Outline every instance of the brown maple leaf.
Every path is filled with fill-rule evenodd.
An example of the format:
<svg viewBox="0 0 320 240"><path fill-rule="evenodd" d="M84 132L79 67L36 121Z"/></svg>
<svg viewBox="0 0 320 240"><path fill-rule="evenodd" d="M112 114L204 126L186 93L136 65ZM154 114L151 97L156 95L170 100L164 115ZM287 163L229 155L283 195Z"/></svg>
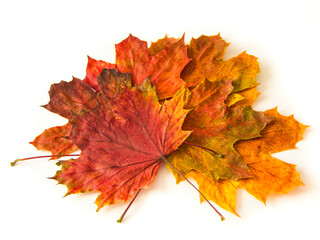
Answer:
<svg viewBox="0 0 320 240"><path fill-rule="evenodd" d="M200 172L211 180L228 179L237 180L241 178L247 178L252 176L246 164L235 150L233 146L235 142L241 139L249 139L259 137L261 131L270 120L270 118L259 112L254 111L250 106L242 107L228 108L224 102L232 90L231 80L222 80L213 82L206 80L197 85L190 93L185 106L186 109L192 109L187 116L183 125L184 130L192 131L192 133L185 143L182 144L179 149L170 155L168 159L179 171L186 175L192 170ZM174 170L173 173L179 180L180 177Z"/></svg>
<svg viewBox="0 0 320 240"><path fill-rule="evenodd" d="M236 208L236 193L238 188L243 188L259 200L265 203L267 198L270 193L285 193L299 186L304 186L300 178L300 174L295 170L296 166L282 161L271 156L272 153L283 151L295 148L296 143L301 140L304 132L307 127L294 119L293 116L283 116L279 114L276 108L265 111L264 114L272 118L272 120L261 132L261 136L253 139L237 141L234 145L234 147L248 167L252 176L251 178L241 179L237 181L220 179L218 180L208 178L201 172L193 170L186 174L186 177L195 179L201 192L205 195L207 199L211 200L223 208L237 215ZM232 105L229 101L230 107L251 105L259 94L255 87L239 93L241 97L234 101ZM184 180L178 176L177 182ZM205 200L200 196L201 202Z"/></svg>
<svg viewBox="0 0 320 240"><path fill-rule="evenodd" d="M192 39L188 47L188 57L192 59L183 70L181 76L188 84L188 86L194 86L201 82L205 77L211 81L218 81L222 78L232 78L232 82L234 87L233 91L236 92L253 87L257 85L255 78L260 70L257 58L244 52L233 58L224 61L223 56L227 47L229 44L224 41L219 34L214 36L205 36L203 35L196 39Z"/></svg>
<svg viewBox="0 0 320 240"><path fill-rule="evenodd" d="M71 122L72 128L70 138L81 150L81 156L77 159L62 161L62 168L53 178L68 187L68 194L91 191L99 191L100 195L97 199L98 210L107 204L113 204L120 200L126 201L137 191L150 185L154 179L164 157L173 151L189 136L190 132L181 130L181 126L188 111L183 108L186 91L184 87L170 100L160 105L155 89L144 85L142 89L148 89L148 91L141 91L139 86L129 87L122 80L128 80L128 74L122 74L114 70L105 69L100 76L98 82L100 89L114 90L106 94L101 93L104 102L100 103L93 109L89 111L83 110L74 116Z"/></svg>

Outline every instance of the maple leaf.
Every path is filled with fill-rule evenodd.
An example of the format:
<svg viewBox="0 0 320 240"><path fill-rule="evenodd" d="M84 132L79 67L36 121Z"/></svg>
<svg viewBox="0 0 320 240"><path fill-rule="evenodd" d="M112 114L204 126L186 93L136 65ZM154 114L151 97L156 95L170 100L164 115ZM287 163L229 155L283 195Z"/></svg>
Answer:
<svg viewBox="0 0 320 240"><path fill-rule="evenodd" d="M189 61L187 54L187 48L184 43L184 38L174 41L170 38L167 38L165 46L159 47L159 42L152 44L150 49L157 48L158 52L151 56L146 42L139 39L129 34L129 37L116 45L116 64L108 63L102 60L96 60L88 56L88 62L86 72L86 76L83 81L75 78L69 83L63 81L58 84L53 84L50 89L49 93L50 97L50 102L43 107L70 120L72 116L73 112L77 112L82 109L89 110L95 107L96 103L96 95L100 90L97 79L103 69L116 69L124 73L128 72L131 73L133 85L139 85L149 76L152 85L156 86L157 94L159 99L171 98L184 84L184 81L179 77L182 70ZM54 155L57 153L72 153L71 149L78 149L68 141L70 151L61 152L61 148L67 148L48 142L44 142L51 140L46 138L46 132L42 132L33 142L36 143L39 138L43 140L42 144L32 144L39 150L45 150L49 151ZM65 136L58 135L58 130L51 131L51 138L55 138L55 142L65 142ZM58 129L64 128L59 126ZM54 132L57 135L53 136Z"/></svg>
<svg viewBox="0 0 320 240"><path fill-rule="evenodd" d="M241 157L246 163L253 177L236 181L219 179L219 180L208 179L203 173L192 170L185 176L195 179L201 192L205 195L207 199L211 200L223 208L237 215L235 203L236 203L236 189L243 188L252 195L265 204L267 197L270 193L286 193L295 188L304 185L300 178L300 174L295 170L296 166L282 161L271 156L272 153L293 149L298 141L302 140L303 134L307 126L298 122L291 116L283 116L279 114L276 108L263 112L267 116L272 117L272 121L261 131L261 137L247 140L236 141L234 147ZM177 177L177 182L184 180ZM201 201L204 200L200 195Z"/></svg>
<svg viewBox="0 0 320 240"><path fill-rule="evenodd" d="M71 120L72 130L69 138L81 149L81 156L74 160L62 161L62 168L53 178L68 187L68 194L91 191L101 192L96 201L99 209L107 204L113 204L120 200L126 201L138 190L151 184L155 177L164 157L173 151L189 136L190 132L181 130L181 126L188 111L183 108L186 91L185 87L170 100L160 105L154 88L148 87L149 91L141 91L138 86L128 87L124 84L120 84L119 78L128 80L128 75L119 73L115 70L104 69L98 80L99 88L104 90L103 86L107 85L109 89L115 88L112 94L105 95L101 92L108 101L108 105L99 104L93 109L89 111L83 110Z"/></svg>
<svg viewBox="0 0 320 240"><path fill-rule="evenodd" d="M225 61L223 60L223 56L227 47L229 44L224 41L219 34L214 36L205 36L203 35L196 39L193 38L188 46L188 56L192 59L182 71L181 76L188 84L188 86L194 86L201 82L205 77L211 81L218 81L222 78L232 78L234 88L233 91L236 92L256 86L255 78L260 70L257 58L244 52L235 57Z"/></svg>
<svg viewBox="0 0 320 240"><path fill-rule="evenodd" d="M151 71L150 60L151 62L151 57L148 52L148 47L146 41L142 41L135 37L130 34L129 37L118 44L116 44L116 65L118 70L123 73L127 72L131 73L134 84L138 85L145 79L150 76Z"/></svg>
<svg viewBox="0 0 320 240"><path fill-rule="evenodd" d="M157 94L160 100L171 97L184 85L184 81L179 77L182 70L189 61L190 60L187 55L187 48L184 43L184 37L177 41L168 40L166 43L171 43L160 49L155 55L151 56L148 51L147 42L141 40L131 35L116 46L116 66L119 71L123 73L127 72L131 73L134 85L138 85L146 78L150 76L151 82L152 85L156 86ZM159 46L159 43L155 45Z"/></svg>
<svg viewBox="0 0 320 240"><path fill-rule="evenodd" d="M248 139L260 136L260 132L271 119L258 112L254 111L251 107L245 107L227 108L224 102L228 95L232 90L231 80L222 80L213 82L206 80L203 81L194 89L190 93L185 106L186 109L192 109L187 116L182 129L192 131L192 133L185 143L180 146L178 150L171 154L168 159L181 173L186 174L192 170L195 170L202 173L210 180L228 179L237 180L241 178L247 178L252 176L245 163L240 156L235 150L233 146L235 142L241 139ZM174 171L171 172L179 179L181 177Z"/></svg>
<svg viewBox="0 0 320 240"><path fill-rule="evenodd" d="M244 161L248 164L250 170L256 178L240 180L239 183L241 187L245 189L259 200L265 203L267 196L271 193L286 193L294 188L303 184L300 178L300 174L296 172L295 165L284 162L271 156L270 154L296 148L295 147L296 143L302 139L303 133L307 127L294 119L293 116L283 116L274 108L264 112L266 116L269 116L274 118L261 133L261 138L244 141L240 141L235 144L235 148L239 153Z"/></svg>
<svg viewBox="0 0 320 240"><path fill-rule="evenodd" d="M116 64L112 64L99 60L88 57L88 64L84 81L93 88L98 91L99 91L97 79L103 68L111 69L115 68L122 73L131 73L133 85L139 85L148 77L150 77L152 85L156 86L157 94L160 100L173 97L174 94L184 85L184 81L180 78L180 74L184 67L190 60L187 55L187 48L184 42L184 36L179 40L167 37L162 40L152 44L149 49L146 41L142 41L130 34L130 36L115 46L116 50Z"/></svg>
<svg viewBox="0 0 320 240"><path fill-rule="evenodd" d="M295 188L304 185L300 177L300 174L295 170L296 166L282 161L271 156L272 153L275 153L296 148L296 143L302 140L304 131L308 126L302 124L295 120L293 116L283 116L275 108L263 112L267 116L272 117L272 121L262 130L260 138L239 141L235 144L235 148L242 158L248 165L248 167L255 177L248 179L243 179L239 180L239 187L246 189L249 193L264 203L266 203L267 196L271 193L286 193ZM243 106L254 103L253 102L259 94L254 88L243 91L241 94L243 99L233 105Z"/></svg>

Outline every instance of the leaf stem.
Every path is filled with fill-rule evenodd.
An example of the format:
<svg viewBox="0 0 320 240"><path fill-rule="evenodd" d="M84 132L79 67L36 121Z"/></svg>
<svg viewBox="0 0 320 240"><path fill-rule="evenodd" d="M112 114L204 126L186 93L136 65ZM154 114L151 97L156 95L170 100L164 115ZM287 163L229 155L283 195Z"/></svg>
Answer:
<svg viewBox="0 0 320 240"><path fill-rule="evenodd" d="M25 158L19 159L17 159L9 164L11 164L11 166L15 166L16 163L21 161L25 161L28 160L41 158L54 157L63 157L76 156L80 156L80 154L68 154L64 155L47 155L32 157Z"/></svg>
<svg viewBox="0 0 320 240"><path fill-rule="evenodd" d="M222 222L223 221L225 220L225 219L223 215L213 206L200 190L185 177L177 168L164 157L161 158L167 163L182 177L203 197L206 201L214 210L220 217Z"/></svg>
<svg viewBox="0 0 320 240"><path fill-rule="evenodd" d="M127 207L121 216L117 221L119 223L121 223L128 210L136 198L139 193L140 193L141 189L141 187L136 194Z"/></svg>

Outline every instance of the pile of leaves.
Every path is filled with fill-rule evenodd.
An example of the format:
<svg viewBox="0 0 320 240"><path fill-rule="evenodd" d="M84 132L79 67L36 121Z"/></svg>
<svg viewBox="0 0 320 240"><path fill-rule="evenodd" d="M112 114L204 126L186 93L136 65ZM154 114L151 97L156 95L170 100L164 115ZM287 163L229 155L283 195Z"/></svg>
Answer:
<svg viewBox="0 0 320 240"><path fill-rule="evenodd" d="M146 42L130 35L127 39L116 45L116 60L114 64L88 57L88 61L85 78L81 80L76 78L69 82L62 81L52 85L49 92L50 100L45 108L69 120L66 125L49 128L37 137L32 143L37 149L51 151L53 160L80 150L79 158L61 161L61 169L52 178L68 187L67 194L94 191L101 192L96 201L99 210L106 205L114 204L120 200L126 202L143 188L147 188L154 180L161 164L165 163L176 178L177 183L192 178L197 182L200 192L200 201L211 200L222 208L236 214L236 193L238 188L242 188L264 203L269 193L285 193L294 188L303 184L293 165L272 157L273 153L295 148L296 143L301 140L306 126L299 123L291 116L281 116L276 108L261 112L255 111L251 106L258 96L256 76L259 72L259 64L257 58L244 52L228 60L224 60L223 56L228 45L220 36L201 36L186 45L183 37L179 39L165 37L148 46Z"/></svg>

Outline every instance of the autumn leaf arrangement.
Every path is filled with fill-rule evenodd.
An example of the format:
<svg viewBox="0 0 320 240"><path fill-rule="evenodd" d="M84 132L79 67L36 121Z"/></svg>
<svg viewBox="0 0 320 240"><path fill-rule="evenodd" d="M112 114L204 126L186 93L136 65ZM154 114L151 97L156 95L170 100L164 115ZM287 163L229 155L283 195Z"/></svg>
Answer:
<svg viewBox="0 0 320 240"><path fill-rule="evenodd" d="M51 86L49 93L50 102L42 107L69 120L67 124L47 129L31 142L37 149L51 152L50 159L57 159L61 169L51 178L68 187L66 195L94 191L100 193L96 200L97 211L106 205L114 204L120 201L132 200L119 220L120 223L128 209L141 190L148 187L154 180L161 165L166 164L178 183L187 180L199 193L201 202L206 201L224 219L223 215L209 202L211 201L224 209L236 214L236 190L242 188L259 200L265 203L268 195L272 193L286 193L296 187L303 185L295 166L272 157L273 153L295 148L296 143L301 140L306 126L298 122L291 116L281 116L276 108L261 112L255 111L251 106L258 96L256 76L259 72L259 64L257 58L244 52L228 60L222 59L228 44L219 35L211 36L201 36L186 45L183 37L179 39L165 37L149 45L145 42L129 34L129 37L115 46L116 60L114 64L88 57L85 79L74 78L69 82L62 81ZM36 157L14 160L13 164ZM189 181L190 177L195 180L198 188ZM60 157L72 157L68 160L59 160Z"/></svg>

